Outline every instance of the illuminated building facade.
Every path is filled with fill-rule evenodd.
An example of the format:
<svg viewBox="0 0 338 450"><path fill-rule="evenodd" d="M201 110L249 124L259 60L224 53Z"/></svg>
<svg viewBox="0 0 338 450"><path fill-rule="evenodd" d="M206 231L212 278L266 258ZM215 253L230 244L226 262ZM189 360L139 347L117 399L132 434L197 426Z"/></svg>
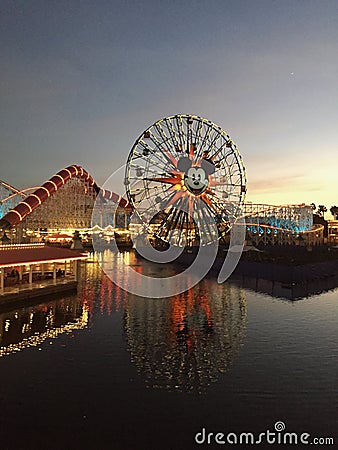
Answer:
<svg viewBox="0 0 338 450"><path fill-rule="evenodd" d="M24 298L49 292L48 287L52 293L72 287L78 280L78 261L86 259L87 255L80 252L62 248L49 247L42 244L20 244L16 245L0 245L0 300L2 304L6 301L16 300L20 295Z"/></svg>
<svg viewBox="0 0 338 450"><path fill-rule="evenodd" d="M338 220L331 220L329 221L328 222L328 239L329 243L336 244L338 244Z"/></svg>

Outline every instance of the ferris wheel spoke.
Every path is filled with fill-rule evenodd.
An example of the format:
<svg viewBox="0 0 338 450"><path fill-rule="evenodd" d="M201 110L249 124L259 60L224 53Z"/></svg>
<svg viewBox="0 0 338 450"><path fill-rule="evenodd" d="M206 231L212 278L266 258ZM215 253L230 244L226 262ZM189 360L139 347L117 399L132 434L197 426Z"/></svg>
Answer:
<svg viewBox="0 0 338 450"><path fill-rule="evenodd" d="M229 151L227 146L227 142L224 142L211 156L210 154L210 159L216 163L215 158L219 156L219 154L224 162L227 157L227 153L230 155L231 153L231 151ZM223 154L222 156L222 152L225 148L227 152L224 156ZM226 166L223 162L223 167L227 167Z"/></svg>
<svg viewBox="0 0 338 450"><path fill-rule="evenodd" d="M213 203L207 196L202 196L201 198L202 200L206 205L208 209L209 209L212 214L215 214L217 212Z"/></svg>
<svg viewBox="0 0 338 450"><path fill-rule="evenodd" d="M203 154L203 152L207 141L208 141L211 131L211 127L208 127L207 131L204 136L201 144L201 150Z"/></svg>
<svg viewBox="0 0 338 450"><path fill-rule="evenodd" d="M194 134L192 136L192 143L194 143L196 148L196 149L195 157L199 157L201 156L200 147L199 149L200 144L200 140L201 138L200 133L202 129L203 125L203 124L202 120L197 120L197 124L194 130Z"/></svg>
<svg viewBox="0 0 338 450"><path fill-rule="evenodd" d="M187 243L187 239L186 241L187 233L189 228L189 224L187 218L187 214L185 211L181 210L180 211L179 219L176 225L176 227L180 232L179 239L179 243L182 244L184 243L184 235L185 237L185 246Z"/></svg>
<svg viewBox="0 0 338 450"><path fill-rule="evenodd" d="M155 163L157 162L150 160L149 160L146 165L145 168L146 171L153 173L157 175L167 176L173 172L173 169L168 168L168 165L165 165L161 166Z"/></svg>
<svg viewBox="0 0 338 450"><path fill-rule="evenodd" d="M130 195L138 199L138 203L144 202L142 201L146 198L148 198L150 202L154 197L155 201L155 205L158 201L156 203L156 198L161 196L162 195L166 194L166 192L171 188L165 189L167 190L158 189L158 187L155 188L151 186L142 190L138 189L137 191L132 190L130 191Z"/></svg>
<svg viewBox="0 0 338 450"><path fill-rule="evenodd" d="M169 138L165 133L161 125L159 124L155 124L154 126L156 129L162 140L162 145L166 145L170 144L170 148L172 144L173 145L170 139L170 135Z"/></svg>
<svg viewBox="0 0 338 450"><path fill-rule="evenodd" d="M203 235L207 235L212 236L212 232L210 226L210 215L209 218L206 214L205 208L203 207L197 209L198 213L198 219L199 217L198 223L198 227L201 240ZM213 213L211 216L213 217Z"/></svg>
<svg viewBox="0 0 338 450"><path fill-rule="evenodd" d="M177 210L175 207L174 210L174 218L172 226L172 229L173 231L176 230L180 220L183 214L182 210Z"/></svg>
<svg viewBox="0 0 338 450"><path fill-rule="evenodd" d="M149 143L144 142L142 138L138 143L137 146L138 146L134 151L132 157L134 158L139 157L143 158L145 156L143 152L147 152L151 153L155 152L155 148L149 145Z"/></svg>
<svg viewBox="0 0 338 450"><path fill-rule="evenodd" d="M161 183L168 183L172 185L175 185L180 183L182 179L180 176L180 178L176 177L156 177L154 178L144 178L145 181L149 181Z"/></svg>
<svg viewBox="0 0 338 450"><path fill-rule="evenodd" d="M171 207L167 214L164 217L158 228L158 235L164 239L168 239L167 238L169 234L174 228L177 221L177 210L173 207Z"/></svg>
<svg viewBox="0 0 338 450"><path fill-rule="evenodd" d="M156 140L158 147L158 148L162 148L163 152L165 150L170 153L166 147L170 148L171 144L169 137L164 133L163 129L156 124L155 123L154 127L158 135L158 137L153 136Z"/></svg>
<svg viewBox="0 0 338 450"><path fill-rule="evenodd" d="M172 142L176 151L179 151L179 141L178 143L176 132L173 126L168 120L168 118L165 118L164 121L166 125L168 131L171 137Z"/></svg>
<svg viewBox="0 0 338 450"><path fill-rule="evenodd" d="M208 146L205 147L204 153L208 154L208 158L210 158L209 154L213 146L215 146L217 141L220 139L222 139L222 135L221 137L220 135L215 133L214 137L208 142Z"/></svg>
<svg viewBox="0 0 338 450"><path fill-rule="evenodd" d="M167 172L168 168L167 160L164 161L159 158L158 155L152 154L153 159L149 159L149 158L145 161L143 155L142 157L142 161L144 165L130 163L137 171L137 168L144 169L150 167L154 167L155 169L155 173L158 173L159 169L163 169L161 170ZM132 160L135 161L135 160L136 159Z"/></svg>
<svg viewBox="0 0 338 450"><path fill-rule="evenodd" d="M160 199L159 194L160 194L159 192L155 192L148 196L148 200L153 206L154 207L161 207L159 208L163 209L162 204L162 199Z"/></svg>
<svg viewBox="0 0 338 450"><path fill-rule="evenodd" d="M155 158L157 160L152 163L155 165L161 165L164 169L168 169L168 163L174 168L176 168L176 165L174 159L169 157L168 156L165 149L159 144L157 144L157 147L161 149L161 152L159 152L154 149L149 150L151 149L144 147L144 151L145 149L146 153L144 156L142 152L142 155L143 159L148 157L147 161L150 161L149 157ZM155 145L156 147L156 141L154 137L150 137L149 139L151 139Z"/></svg>
<svg viewBox="0 0 338 450"><path fill-rule="evenodd" d="M178 223L177 227L180 232L177 243L179 245L185 244L186 246L186 239L184 243L184 235L185 237L187 233L187 229L185 227L185 219L186 213L183 211L181 211L179 223Z"/></svg>
<svg viewBox="0 0 338 450"><path fill-rule="evenodd" d="M146 164L155 166L156 167L160 167L167 171L168 169L168 163L172 165L172 161L169 159L168 159L166 155L161 152L162 153L156 152L154 151L150 156L156 160L149 159L149 157L146 161ZM175 168L176 167L175 164L171 166Z"/></svg>
<svg viewBox="0 0 338 450"><path fill-rule="evenodd" d="M212 203L217 204L217 206L223 205L229 203L228 198L227 196L227 201L219 197L217 193L212 192L212 194L206 194L205 197Z"/></svg>
<svg viewBox="0 0 338 450"><path fill-rule="evenodd" d="M158 149L161 149L162 153L159 154L162 154L160 155L165 157L166 161L170 164L175 168L176 168L176 160L168 151L163 145L164 143L160 141L152 134L150 134L150 138L151 140Z"/></svg>
<svg viewBox="0 0 338 450"><path fill-rule="evenodd" d="M174 191L171 197L167 200L166 199L165 208L166 208L175 204L175 202L178 202L182 197L182 192L178 191Z"/></svg>
<svg viewBox="0 0 338 450"><path fill-rule="evenodd" d="M180 144L182 151L183 153L186 145L186 137L183 128L182 118L177 116L175 116L177 128L178 133L180 140Z"/></svg>
<svg viewBox="0 0 338 450"><path fill-rule="evenodd" d="M225 203L225 205L223 201L214 198L212 202L205 196L203 199L209 209L213 214L217 215L222 214L220 215L225 215L228 219L229 220L234 217L233 216L233 211L231 211L228 207L229 203Z"/></svg>
<svg viewBox="0 0 338 450"><path fill-rule="evenodd" d="M137 145L137 149L136 147L135 149L132 156L131 157L133 160L138 159L143 159L149 154L154 155L157 153L156 152L155 148L154 148L147 143L143 142L143 140L140 140Z"/></svg>
<svg viewBox="0 0 338 450"><path fill-rule="evenodd" d="M192 117L188 117L186 120L187 122L186 127L187 125L186 148L186 154L191 158L193 157L193 153L192 138L192 131L193 119Z"/></svg>
<svg viewBox="0 0 338 450"><path fill-rule="evenodd" d="M168 171L164 172L156 171L156 168L152 166L141 167L139 166L134 166L134 172L136 172L135 176L130 176L130 178L136 179L140 180L143 179L144 172L154 175L156 177L160 177L158 176L165 177L166 177L174 174ZM139 172L139 175L137 175L137 172Z"/></svg>
<svg viewBox="0 0 338 450"><path fill-rule="evenodd" d="M144 180L145 184L145 188L143 189L147 189L148 185L150 189L150 187L153 187L155 191L161 192L161 193L172 190L173 186L173 185L169 183L165 183L151 182L152 183L145 182L148 180Z"/></svg>

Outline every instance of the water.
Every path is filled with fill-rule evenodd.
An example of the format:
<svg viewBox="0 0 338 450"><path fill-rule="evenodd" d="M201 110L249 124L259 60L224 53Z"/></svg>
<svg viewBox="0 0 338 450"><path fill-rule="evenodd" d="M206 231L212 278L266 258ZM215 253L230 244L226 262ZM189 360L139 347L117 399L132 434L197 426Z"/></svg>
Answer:
<svg viewBox="0 0 338 450"><path fill-rule="evenodd" d="M83 281L77 295L0 313L0 374L0 429L1 449L83 449L144 450L159 449L221 448L223 445L196 445L193 437L204 428L209 432L273 431L275 422L284 421L287 431L307 432L313 436L337 436L338 400L336 395L338 383L338 289L293 302L253 291L234 282L219 285L214 277L206 278L191 291L170 299L143 299L126 293L111 283L94 262L88 262L83 269ZM129 262L144 273L154 273L154 267L129 255ZM116 257L116 269L123 272L120 257ZM174 267L166 266L163 275L174 273Z"/></svg>

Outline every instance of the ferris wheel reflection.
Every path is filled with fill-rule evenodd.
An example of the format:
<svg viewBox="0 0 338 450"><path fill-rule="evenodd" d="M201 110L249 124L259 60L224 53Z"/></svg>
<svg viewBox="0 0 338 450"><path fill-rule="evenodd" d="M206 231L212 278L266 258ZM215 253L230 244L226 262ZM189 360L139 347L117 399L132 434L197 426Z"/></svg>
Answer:
<svg viewBox="0 0 338 450"><path fill-rule="evenodd" d="M228 284L219 285L209 278L185 293L169 299L152 299L129 296L124 319L124 328L129 352L133 361L148 387L161 388L186 392L201 392L230 368L238 352L244 336L246 320L246 304L244 292L241 288Z"/></svg>

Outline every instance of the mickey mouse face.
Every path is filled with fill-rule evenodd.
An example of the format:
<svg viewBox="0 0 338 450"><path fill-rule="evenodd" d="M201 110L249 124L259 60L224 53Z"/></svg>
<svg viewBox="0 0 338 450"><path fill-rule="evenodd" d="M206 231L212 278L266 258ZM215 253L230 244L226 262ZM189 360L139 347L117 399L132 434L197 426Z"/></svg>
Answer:
<svg viewBox="0 0 338 450"><path fill-rule="evenodd" d="M198 194L202 193L206 188L208 185L208 177L203 168L191 167L185 175L184 179L186 187L193 193Z"/></svg>
<svg viewBox="0 0 338 450"><path fill-rule="evenodd" d="M178 162L178 169L185 173L184 178L184 182L186 187L189 191L195 195L200 195L208 186L208 175L215 171L214 165L210 162L204 159L203 159L201 163L201 167L191 167L192 161L187 157L182 157Z"/></svg>

